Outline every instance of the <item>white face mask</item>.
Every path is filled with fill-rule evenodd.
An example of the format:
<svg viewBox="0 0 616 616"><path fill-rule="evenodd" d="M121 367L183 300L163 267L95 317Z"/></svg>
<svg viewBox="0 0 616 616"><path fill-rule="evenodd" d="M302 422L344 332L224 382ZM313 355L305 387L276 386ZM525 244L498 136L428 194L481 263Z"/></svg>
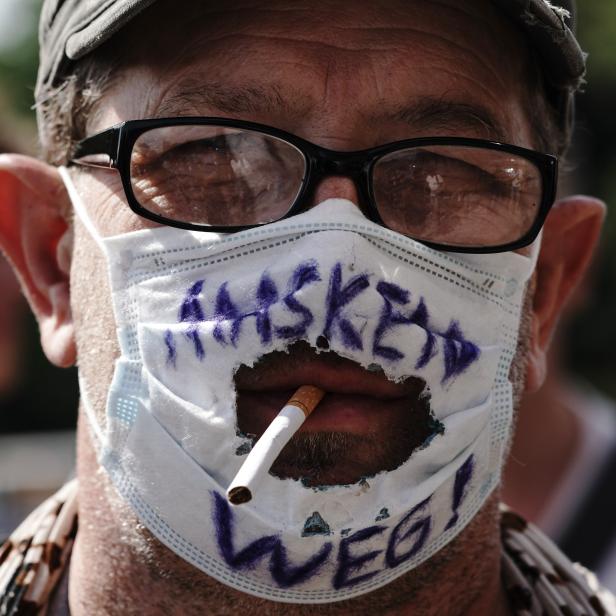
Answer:
<svg viewBox="0 0 616 616"><path fill-rule="evenodd" d="M208 575L236 589L274 601L314 604L347 599L375 590L422 563L462 531L498 483L512 419L512 388L507 376L515 352L524 290L536 259L513 254L471 255L438 252L367 220L352 202L331 199L291 219L227 236L159 227L102 239L91 222L65 169L62 174L76 211L107 257L121 354L108 395L105 426L100 426L82 385L83 402L99 446L99 458L118 490L147 528L165 545ZM364 366L378 364L392 381L414 376L424 379L429 389L431 411L443 428L394 471L380 473L352 485L310 488L295 480L267 476L253 501L236 508L226 502L225 491L245 459L247 438L238 436L233 375L241 364L252 365L264 355L302 339L316 350L318 337L326 334L331 351Z"/></svg>

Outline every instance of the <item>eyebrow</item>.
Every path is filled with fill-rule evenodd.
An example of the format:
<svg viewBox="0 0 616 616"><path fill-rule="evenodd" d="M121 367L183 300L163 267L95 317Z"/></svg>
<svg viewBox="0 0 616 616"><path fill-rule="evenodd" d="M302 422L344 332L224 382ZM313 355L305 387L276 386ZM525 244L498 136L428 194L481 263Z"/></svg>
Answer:
<svg viewBox="0 0 616 616"><path fill-rule="evenodd" d="M259 84L251 84L241 87L218 83L207 83L191 78L179 82L156 109L156 116L160 117L180 115L199 115L204 108L214 109L218 112L229 115L247 113L274 113L282 109L292 116L301 117L309 112L310 104L309 98L285 91L276 85L263 86ZM464 130L497 141L506 141L507 132L505 128L488 108L478 103L449 99L448 95L436 96L420 96L412 102L396 106L371 118L376 121L384 118L406 123L411 128L433 131L434 135L448 136Z"/></svg>
<svg viewBox="0 0 616 616"><path fill-rule="evenodd" d="M441 131L445 133L467 128L470 132L477 132L496 141L506 141L507 132L505 128L488 108L480 104L450 100L444 97L423 96L412 102L396 108L389 114L392 119L405 122L412 127L418 127L427 128L433 131Z"/></svg>
<svg viewBox="0 0 616 616"><path fill-rule="evenodd" d="M252 84L241 87L235 87L227 84L213 83L205 83L192 79L188 79L177 84L174 89L157 108L156 112L158 116L193 113L205 108L214 108L224 113L230 113L271 112L282 108L287 109L288 105L278 86L274 85L265 87L258 84Z"/></svg>

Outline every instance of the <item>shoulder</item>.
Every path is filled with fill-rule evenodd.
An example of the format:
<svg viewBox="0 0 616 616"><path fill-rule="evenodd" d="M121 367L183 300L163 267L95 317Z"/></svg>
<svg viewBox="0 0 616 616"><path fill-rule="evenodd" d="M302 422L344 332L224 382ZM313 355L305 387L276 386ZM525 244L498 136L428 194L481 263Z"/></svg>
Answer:
<svg viewBox="0 0 616 616"><path fill-rule="evenodd" d="M38 613L40 607L46 606L60 582L71 552L77 529L77 481L73 480L65 485L56 493L35 509L0 548L0 614L25 613Z"/></svg>
<svg viewBox="0 0 616 616"><path fill-rule="evenodd" d="M616 616L616 600L610 592L602 588L593 574L578 564L572 563L551 540L532 524L510 510L503 508L501 515L501 529L503 549L503 582L513 608L516 614L586 614L590 616Z"/></svg>

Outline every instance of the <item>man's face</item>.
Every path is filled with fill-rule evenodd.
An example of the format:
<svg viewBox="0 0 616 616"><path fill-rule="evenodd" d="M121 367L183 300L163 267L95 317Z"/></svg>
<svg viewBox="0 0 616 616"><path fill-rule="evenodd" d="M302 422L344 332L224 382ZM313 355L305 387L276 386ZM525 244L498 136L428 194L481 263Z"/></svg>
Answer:
<svg viewBox="0 0 616 616"><path fill-rule="evenodd" d="M528 122L525 84L528 68L522 38L487 1L392 1L376 4L326 1L308 2L241 2L230 12L218 3L190 7L181 16L170 2L159 2L115 43L130 46L128 65L97 106L87 128L90 135L126 119L180 116L214 116L252 121L282 129L334 150L357 150L408 138L438 136L484 138L531 148L536 146ZM398 467L423 440L427 413L419 401L423 384L415 379L396 387L379 372L368 373L347 361L329 355L319 358L302 346L293 346L289 357L268 356L256 369L238 372L238 426L245 432L260 434L281 406L275 391L254 404L260 382L278 382L280 390L313 374L326 383L344 373L346 399L340 411L316 415L305 424L303 445L316 434L336 432L336 441L328 440L327 464L315 481L322 483L348 483L366 475ZM72 306L76 324L79 364L98 412L103 413L115 357L119 356L103 255L78 224L72 273ZM91 169L78 175L77 186L100 233L105 237L153 225L128 209L117 173ZM321 182L313 203L341 196L360 205L351 179L334 177ZM299 476L327 452L319 442L311 459L291 454L281 462L277 471L283 476Z"/></svg>

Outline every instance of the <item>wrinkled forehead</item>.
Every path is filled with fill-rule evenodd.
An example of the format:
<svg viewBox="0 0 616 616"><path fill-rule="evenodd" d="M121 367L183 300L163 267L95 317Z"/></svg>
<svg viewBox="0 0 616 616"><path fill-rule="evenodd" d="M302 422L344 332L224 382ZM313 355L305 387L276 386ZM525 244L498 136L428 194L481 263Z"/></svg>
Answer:
<svg viewBox="0 0 616 616"><path fill-rule="evenodd" d="M115 93L119 121L131 117L219 114L237 115L265 122L284 111L286 124L280 128L297 129L292 124L314 122L326 124L333 108L358 123L382 118L424 126L428 133L452 133L450 124L467 129L465 133L502 140L510 138L525 90L531 62L523 34L487 0L417 0L413 1L391 0L375 3L291 0L251 1L236 3L231 12L223 2L193 3L180 13L172 2L157 2L122 31L108 47L109 53L122 49L122 68ZM128 85L142 84L142 95L136 98Z"/></svg>
<svg viewBox="0 0 616 616"><path fill-rule="evenodd" d="M424 55L430 54L434 63L442 58L444 71L449 63L449 80L455 80L456 70L467 65L492 71L501 78L529 58L526 40L513 24L487 0L413 0L384 0L378 3L359 3L348 0L272 0L252 0L237 4L230 12L224 2L218 1L192 4L179 14L171 2L158 2L126 28L123 36L124 50L145 65L162 72L172 70L207 56L217 75L232 77L229 63L239 58L255 68L259 62L269 66L282 66L288 61L299 74L310 69L310 64L330 64L338 62L347 66L371 68L375 73L387 63L402 62L405 69L413 65L419 68Z"/></svg>
<svg viewBox="0 0 616 616"><path fill-rule="evenodd" d="M421 19L418 14L432 11L432 22L437 31L453 27L458 35L471 40L478 54L485 54L490 41L496 40L497 48L489 48L486 55L499 62L502 72L510 72L512 64L530 49L545 85L548 103L556 113L555 117L564 138L569 136L573 120L573 95L585 82L586 58L575 37L575 0L463 0L459 2L428 0L401 2L358 3L345 0L338 2L295 2L277 3L234 2L230 7L213 2L179 3L166 0L44 0L40 24L40 63L35 91L39 120L44 124L46 105L72 74L77 62L100 55L103 46L126 53L117 39L132 26L133 34L128 39L128 50L146 48L151 62L167 63L177 49L162 43L169 40L173 31L189 43L188 28L202 26L198 13L211 18L213 25L219 24L214 13L223 14L225 18L241 27L261 27L263 20L283 14L288 16L282 38L293 20L309 35L315 32L314 25L329 26L330 37L324 45L340 46L337 34L347 26L358 23L355 33L378 28L385 37L404 26L400 18ZM517 29L525 34L521 44L509 47L505 38L501 39L502 27L496 26L495 13L508 21L508 30Z"/></svg>

